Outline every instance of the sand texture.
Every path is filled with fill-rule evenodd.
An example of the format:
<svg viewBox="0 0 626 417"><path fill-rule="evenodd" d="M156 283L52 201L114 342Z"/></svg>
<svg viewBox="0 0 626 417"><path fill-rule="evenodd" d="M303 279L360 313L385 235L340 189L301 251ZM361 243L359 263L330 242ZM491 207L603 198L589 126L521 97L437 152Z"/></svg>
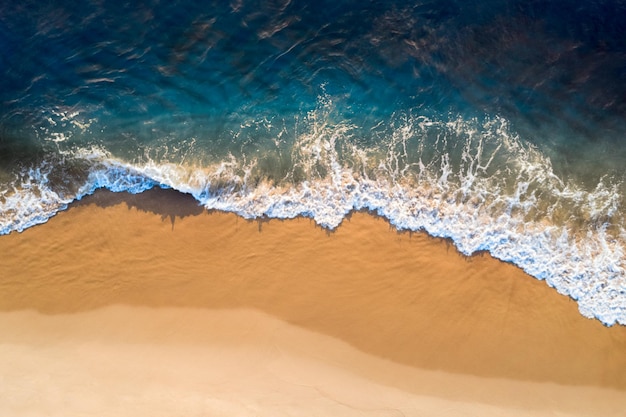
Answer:
<svg viewBox="0 0 626 417"><path fill-rule="evenodd" d="M194 416L219 415L371 415L375 416L536 415L620 416L626 408L626 327L606 327L579 314L575 303L514 267L482 254L467 259L446 241L417 233L397 233L385 220L366 213L355 213L334 232L323 230L308 219L249 221L232 214L203 211L185 196L160 189L135 196L100 192L51 219L49 223L0 238L0 415Z"/></svg>

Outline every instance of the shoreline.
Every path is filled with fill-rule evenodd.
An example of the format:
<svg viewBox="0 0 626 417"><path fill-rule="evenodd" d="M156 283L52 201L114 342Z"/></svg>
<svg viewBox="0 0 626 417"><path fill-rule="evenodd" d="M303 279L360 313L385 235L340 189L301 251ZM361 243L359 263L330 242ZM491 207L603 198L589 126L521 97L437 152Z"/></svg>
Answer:
<svg viewBox="0 0 626 417"><path fill-rule="evenodd" d="M335 347L318 356L315 350L303 352L333 369L349 370L350 375L413 395L501 407L530 407L547 411L551 405L576 415L577 406L589 414L602 398L605 415L626 405L626 326L609 327L580 315L575 302L515 267L483 253L468 257L459 253L451 242L419 232L397 231L386 220L370 213L354 212L332 233L306 218L246 220L231 213L207 212L184 195L171 190L156 190L136 195L101 192L77 202L45 223L25 231L0 237L0 253L4 253L0 284L0 342L5 345L42 346L60 340L83 343L95 334L106 343L130 346L137 342L158 350L177 342L180 348L214 349L215 340L197 333L207 332L200 323L186 323L186 317L206 320L239 312L262 327L271 321L279 334L296 332L312 346L322 338ZM159 324L134 342L132 330L114 331L136 314L144 318L136 319L135 330L152 321ZM244 330L222 328L217 334L245 334ZM574 394L571 405L549 399L551 395L564 401ZM533 400L543 389L552 394ZM48 325L57 331L37 333ZM180 319L168 321L166 312ZM100 323L101 333L89 321ZM0 366L9 366L7 357Z"/></svg>

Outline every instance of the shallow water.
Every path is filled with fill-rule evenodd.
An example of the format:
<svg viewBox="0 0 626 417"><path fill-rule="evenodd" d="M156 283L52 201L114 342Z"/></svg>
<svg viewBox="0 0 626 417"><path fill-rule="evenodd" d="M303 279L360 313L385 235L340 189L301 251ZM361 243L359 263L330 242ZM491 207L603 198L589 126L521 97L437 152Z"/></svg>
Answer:
<svg viewBox="0 0 626 417"><path fill-rule="evenodd" d="M242 1L202 3L183 1L130 4L118 1L42 4L32 1L0 8L0 233L19 231L43 222L75 200L103 187L116 191L140 192L156 186L188 192L204 207L236 212L245 217L311 217L324 227L335 228L351 210L367 208L384 216L400 229L425 230L432 235L450 237L465 255L484 249L503 260L512 262L578 301L581 313L609 324L626 324L625 196L626 68L626 3L617 0L561 4L544 1L423 2L325 1Z"/></svg>

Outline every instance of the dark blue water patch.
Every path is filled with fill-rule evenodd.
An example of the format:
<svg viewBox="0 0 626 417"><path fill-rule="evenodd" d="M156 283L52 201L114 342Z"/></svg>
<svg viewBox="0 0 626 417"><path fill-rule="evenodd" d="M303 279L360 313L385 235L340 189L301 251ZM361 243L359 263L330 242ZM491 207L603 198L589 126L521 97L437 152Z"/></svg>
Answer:
<svg viewBox="0 0 626 417"><path fill-rule="evenodd" d="M69 107L84 100L101 103L108 108L143 115L157 109L189 110L186 106L199 105L207 112L240 108L242 97L249 97L249 103L281 101L283 106L295 102L295 109L317 97L319 85L326 83L331 91L364 91L358 100L377 101L397 107L420 106L442 111L484 111L510 116L526 115L528 108L553 110L551 103L573 102L575 107L586 106L592 119L624 116L624 56L623 27L624 7L622 2L594 2L590 5L545 2L492 1L469 5L463 2L245 2L201 4L186 1L136 4L110 1L81 4L58 1L52 4L33 3L4 11L3 28L4 74L2 82L3 102L11 102L27 91L34 106L57 101ZM108 78L114 83L93 81ZM170 89L180 94L167 94Z"/></svg>
<svg viewBox="0 0 626 417"><path fill-rule="evenodd" d="M626 156L622 145L626 128L626 49L624 31L626 8L624 1L571 2L492 0L472 4L460 1L243 1L198 3L185 0L166 2L86 1L79 5L61 0L50 3L31 1L0 7L0 103L0 141L7 165L21 159L29 149L38 156L97 145L129 161L159 148L152 156L181 149L217 160L231 153L247 156L274 149L277 137L294 144L300 121L318 107L320 95L333 100L333 121L358 126L356 142L366 147L384 146L386 132L376 128L406 115L420 115L437 119L504 117L524 141L533 143L553 160L562 178L587 179L591 187L605 174L619 175ZM272 128L256 128L263 119Z"/></svg>

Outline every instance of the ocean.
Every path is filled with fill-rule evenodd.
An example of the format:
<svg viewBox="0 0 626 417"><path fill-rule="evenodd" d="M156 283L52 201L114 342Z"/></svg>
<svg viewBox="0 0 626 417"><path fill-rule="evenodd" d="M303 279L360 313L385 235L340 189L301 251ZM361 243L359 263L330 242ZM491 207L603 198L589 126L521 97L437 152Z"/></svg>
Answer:
<svg viewBox="0 0 626 417"><path fill-rule="evenodd" d="M609 325L626 323L626 2L622 0L567 1L515 0L454 1L281 0L271 1L153 1L87 0L83 2L26 0L0 5L0 234L16 233L45 222L73 202L104 188L117 192L140 193L155 187L170 188L193 196L204 208L234 212L246 218L277 218L310 217L321 226L333 230L354 210L368 210L385 218L399 230L424 231L433 236L449 238L465 256L484 251L513 264L577 301L581 314Z"/></svg>

